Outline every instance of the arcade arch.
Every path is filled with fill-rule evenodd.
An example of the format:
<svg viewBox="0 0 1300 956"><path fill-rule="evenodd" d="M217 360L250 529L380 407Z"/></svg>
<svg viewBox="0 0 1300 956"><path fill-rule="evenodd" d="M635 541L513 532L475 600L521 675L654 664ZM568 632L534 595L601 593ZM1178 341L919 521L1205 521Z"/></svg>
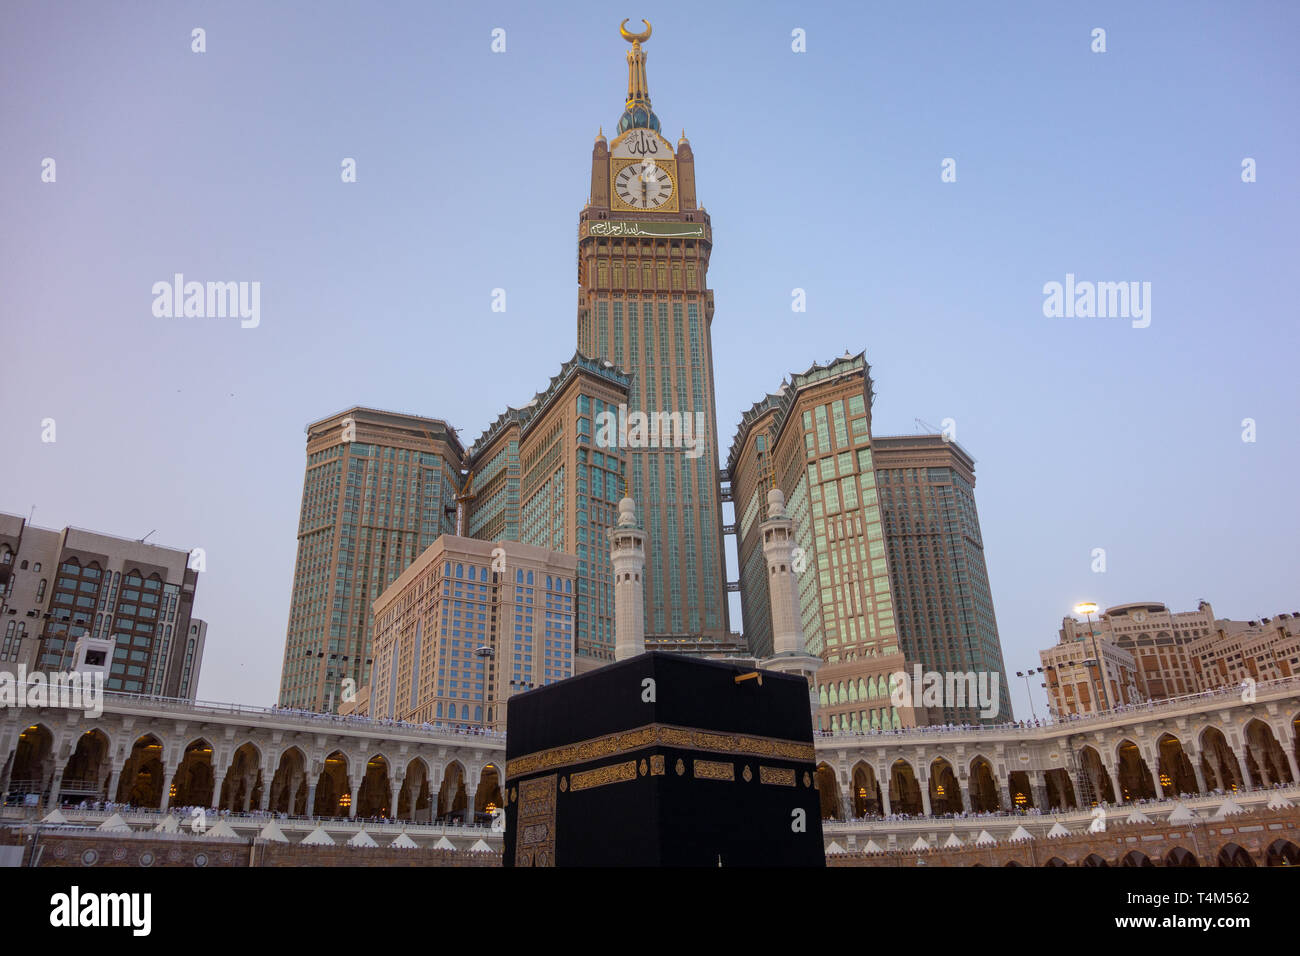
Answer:
<svg viewBox="0 0 1300 956"><path fill-rule="evenodd" d="M263 784L261 768L261 753L253 743L247 741L235 750L222 784L218 806L222 809L245 812L252 808L260 808Z"/></svg>
<svg viewBox="0 0 1300 956"><path fill-rule="evenodd" d="M319 817L351 817L353 798L350 783L348 757L340 751L336 750L326 757L321 771L317 779L312 814Z"/></svg>
<svg viewBox="0 0 1300 956"><path fill-rule="evenodd" d="M880 788L874 768L870 764L861 761L854 766L852 774L852 799L853 817L858 818L869 816L883 816Z"/></svg>
<svg viewBox="0 0 1300 956"><path fill-rule="evenodd" d="M291 746L282 753L272 778L268 807L273 812L294 816L306 816L308 788L306 769L306 758L302 750L295 746Z"/></svg>
<svg viewBox="0 0 1300 956"><path fill-rule="evenodd" d="M134 742L121 772L115 802L147 809L161 809L165 789L164 748L159 738L152 734L145 734Z"/></svg>
<svg viewBox="0 0 1300 956"><path fill-rule="evenodd" d="M970 804L972 812L993 812L1001 809L1000 791L993 773L992 766L988 759L982 756L976 756L971 760L969 776L970 780Z"/></svg>
<svg viewBox="0 0 1300 956"><path fill-rule="evenodd" d="M1180 740L1171 733L1165 733L1157 741L1158 764L1156 785L1158 793L1162 796L1176 796L1182 794L1194 794L1200 792L1192 765L1183 748Z"/></svg>
<svg viewBox="0 0 1300 956"><path fill-rule="evenodd" d="M110 744L108 736L102 731L96 728L82 734L63 769L60 791L63 800L83 799L93 801L104 799L104 794L111 771Z"/></svg>
<svg viewBox="0 0 1300 956"><path fill-rule="evenodd" d="M215 778L212 759L213 753L212 744L200 737L187 745L168 791L168 806L183 806L214 807Z"/></svg>
<svg viewBox="0 0 1300 956"><path fill-rule="evenodd" d="M821 813L822 819L832 819L841 820L843 816L842 804L838 782L834 771L826 762L818 763L815 773L815 784L819 794Z"/></svg>
<svg viewBox="0 0 1300 956"><path fill-rule="evenodd" d="M910 763L902 758L898 758L891 767L889 788L890 792L889 800L892 813L910 816L921 816L924 812L920 783Z"/></svg>

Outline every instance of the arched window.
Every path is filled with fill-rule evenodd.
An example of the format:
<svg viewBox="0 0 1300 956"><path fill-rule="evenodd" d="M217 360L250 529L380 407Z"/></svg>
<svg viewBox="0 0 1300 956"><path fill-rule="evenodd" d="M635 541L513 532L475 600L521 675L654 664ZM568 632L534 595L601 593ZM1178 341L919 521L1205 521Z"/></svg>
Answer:
<svg viewBox="0 0 1300 956"><path fill-rule="evenodd" d="M534 583L534 575L531 570L527 572L526 584L533 585Z"/></svg>
<svg viewBox="0 0 1300 956"><path fill-rule="evenodd" d="M475 706L474 717L475 721L481 723L482 721L482 706Z"/></svg>
<svg viewBox="0 0 1300 956"><path fill-rule="evenodd" d="M47 585L47 579L41 579L38 585L36 600L39 602L43 600Z"/></svg>
<svg viewBox="0 0 1300 956"><path fill-rule="evenodd" d="M20 565L20 570L25 570L29 568L29 563L27 560L23 560Z"/></svg>
<svg viewBox="0 0 1300 956"><path fill-rule="evenodd" d="M463 565L458 563L456 566L456 578L464 578L464 569Z"/></svg>
<svg viewBox="0 0 1300 956"><path fill-rule="evenodd" d="M516 583L521 585L524 581L524 578L522 569L517 569L516 574Z"/></svg>

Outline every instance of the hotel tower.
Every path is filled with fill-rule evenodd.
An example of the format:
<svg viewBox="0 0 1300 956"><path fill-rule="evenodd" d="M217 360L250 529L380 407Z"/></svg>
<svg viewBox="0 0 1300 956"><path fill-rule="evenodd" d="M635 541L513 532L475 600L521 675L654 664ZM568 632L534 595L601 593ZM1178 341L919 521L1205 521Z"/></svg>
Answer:
<svg viewBox="0 0 1300 956"><path fill-rule="evenodd" d="M683 132L675 147L662 135L660 120L651 107L643 46L652 32L629 33L625 20L620 33L630 43L626 105L611 141L601 132L593 146L589 200L578 218L578 348L581 353L609 362L629 375L628 410L702 424L703 442L692 447L665 447L665 441L633 443L626 456L628 494L638 503L649 544L644 577L647 639L678 637L726 638L728 632L711 335L713 296L706 279L712 240L709 218L697 201L693 152Z"/></svg>

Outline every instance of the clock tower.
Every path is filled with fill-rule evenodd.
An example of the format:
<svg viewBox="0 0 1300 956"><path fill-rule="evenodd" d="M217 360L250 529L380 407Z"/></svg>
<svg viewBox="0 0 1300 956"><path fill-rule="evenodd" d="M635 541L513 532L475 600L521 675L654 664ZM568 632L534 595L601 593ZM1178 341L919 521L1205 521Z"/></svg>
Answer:
<svg viewBox="0 0 1300 956"><path fill-rule="evenodd" d="M648 642L658 637L728 637L728 628L711 336L713 293L706 280L712 241L709 217L697 203L693 152L683 132L675 148L663 135L649 95L643 46L652 33L648 21L643 32L630 33L625 19L619 32L629 43L627 97L614 140L598 135L592 153L590 196L578 219L578 349L587 355L612 362L631 375L628 407L620 412L619 443L626 448L626 492L643 512L647 546L644 580L645 631ZM591 452L599 455L601 442L597 433Z"/></svg>

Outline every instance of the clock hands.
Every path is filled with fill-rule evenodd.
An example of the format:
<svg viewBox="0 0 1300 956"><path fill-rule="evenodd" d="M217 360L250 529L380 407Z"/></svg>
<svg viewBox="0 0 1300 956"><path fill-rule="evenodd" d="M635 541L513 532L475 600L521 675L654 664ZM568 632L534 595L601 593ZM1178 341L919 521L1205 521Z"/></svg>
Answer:
<svg viewBox="0 0 1300 956"><path fill-rule="evenodd" d="M630 207L642 209L656 208L667 202L673 191L673 183L669 177L660 178L660 169L654 163L636 163L623 167L614 179L613 186L619 198ZM639 201L631 186L634 180L640 181ZM651 183L657 188L652 197L649 189Z"/></svg>

